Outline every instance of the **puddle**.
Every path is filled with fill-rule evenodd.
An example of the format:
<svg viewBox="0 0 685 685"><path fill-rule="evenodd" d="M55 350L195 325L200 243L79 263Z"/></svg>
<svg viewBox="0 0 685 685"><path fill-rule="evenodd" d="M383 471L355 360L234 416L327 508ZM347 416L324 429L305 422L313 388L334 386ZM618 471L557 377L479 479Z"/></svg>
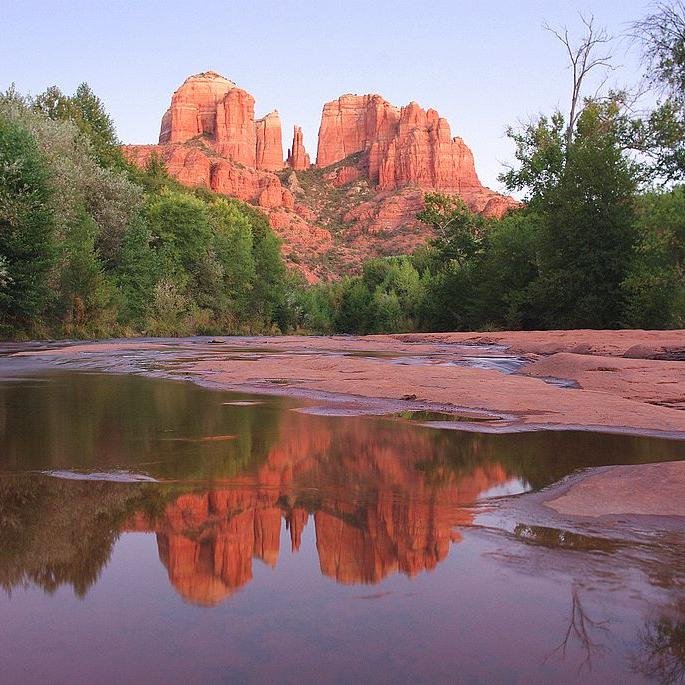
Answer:
<svg viewBox="0 0 685 685"><path fill-rule="evenodd" d="M49 470L47 471L42 471L43 474L54 478L78 481L100 481L105 482L128 483L148 482L154 483L159 481L147 475L139 473L134 473L124 470L118 470L107 472L88 472L90 473L62 470Z"/></svg>
<svg viewBox="0 0 685 685"><path fill-rule="evenodd" d="M487 422L499 420L499 417L493 417L475 414L455 414L447 412L430 411L422 410L410 410L408 411L396 412L389 415L390 417L401 420L419 423L436 422L452 423L459 422Z"/></svg>

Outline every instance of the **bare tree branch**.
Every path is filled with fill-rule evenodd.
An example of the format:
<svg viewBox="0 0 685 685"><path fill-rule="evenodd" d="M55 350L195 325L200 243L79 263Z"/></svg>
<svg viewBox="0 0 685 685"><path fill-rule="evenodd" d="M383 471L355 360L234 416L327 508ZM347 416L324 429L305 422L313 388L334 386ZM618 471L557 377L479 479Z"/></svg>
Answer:
<svg viewBox="0 0 685 685"><path fill-rule="evenodd" d="M593 15L588 18L581 13L579 17L586 31L578 44L574 45L571 39L567 28L556 29L547 24L542 26L551 33L563 44L567 51L572 72L572 86L567 126L565 134L567 148L571 143L575 127L581 112L579 105L582 99L584 82L591 72L601 67L608 71L613 69L612 58L612 51L603 49L614 40L607 32L605 28L596 28ZM595 93L597 97L599 92L606 82L606 77ZM596 51L603 51L597 56Z"/></svg>

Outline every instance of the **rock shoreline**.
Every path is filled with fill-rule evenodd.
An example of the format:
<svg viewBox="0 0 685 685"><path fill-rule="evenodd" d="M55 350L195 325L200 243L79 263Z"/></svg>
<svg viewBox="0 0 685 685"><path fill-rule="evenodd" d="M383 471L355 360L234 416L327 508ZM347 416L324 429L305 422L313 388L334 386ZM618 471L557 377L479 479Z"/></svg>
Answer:
<svg viewBox="0 0 685 685"><path fill-rule="evenodd" d="M382 414L400 407L489 415L500 420L481 425L487 430L580 429L655 435L685 439L685 363L656 357L673 354L685 346L685 331L551 331L489 334L463 333L355 336L158 339L138 339L80 343L14 352L15 356L59 359L61 364L78 365L87 360L90 368L112 368L122 356L128 364L139 355L141 363L153 361L158 374L189 379L228 389L309 397L330 404L376 406ZM503 351L524 355L527 363L515 373L463 365L470 358L491 354L494 358ZM545 382L550 376L573 381L573 387L561 387ZM637 347L653 359L626 358L625 354ZM478 431L480 425L471 425L467 428Z"/></svg>

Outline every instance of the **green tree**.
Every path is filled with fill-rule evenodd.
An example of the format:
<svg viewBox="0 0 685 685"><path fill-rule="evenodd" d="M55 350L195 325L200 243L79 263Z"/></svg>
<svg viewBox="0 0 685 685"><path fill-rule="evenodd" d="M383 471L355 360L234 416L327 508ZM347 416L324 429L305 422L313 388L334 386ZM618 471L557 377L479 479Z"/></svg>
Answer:
<svg viewBox="0 0 685 685"><path fill-rule="evenodd" d="M341 294L335 318L335 324L336 330L347 333L364 333L368 332L369 321L370 317L371 293L362 279L358 277L348 278L342 280L341 289Z"/></svg>
<svg viewBox="0 0 685 685"><path fill-rule="evenodd" d="M433 243L436 256L440 261L454 260L458 265L462 266L476 255L479 249L483 238L487 231L488 222L483 216L470 211L461 198L454 196L437 193L427 193L424 197L424 208L416 217L433 228L435 235Z"/></svg>
<svg viewBox="0 0 685 685"><path fill-rule="evenodd" d="M483 257L477 267L473 278L475 291L471 315L472 323L477 327L493 327L509 329L531 328L536 323L531 317L529 295L529 288L538 276L537 246L539 223L537 214L529 209L522 209L508 214L493 224L484 246Z"/></svg>
<svg viewBox="0 0 685 685"><path fill-rule="evenodd" d="M17 123L0 115L0 264L2 275L0 279L0 330L3 335L24 335L35 331L44 323L43 317L51 300L49 276L55 260L54 219L50 207L51 196L48 170L31 135Z"/></svg>
<svg viewBox="0 0 685 685"><path fill-rule="evenodd" d="M162 260L157 252L152 246L152 235L149 227L141 218L126 233L123 240L119 267L115 273L117 285L122 295L123 304L121 312L122 316L121 323L132 323L136 330L143 331L147 329L147 321L154 298L155 286L162 278L164 273Z"/></svg>
<svg viewBox="0 0 685 685"><path fill-rule="evenodd" d="M681 0L669 0L669 2L660 1L653 4L651 13L632 25L632 35L642 46L646 78L660 98L655 108L645 116L626 120L626 145L640 153L646 158L645 175L647 180L656 180L665 183L685 180L685 3Z"/></svg>
<svg viewBox="0 0 685 685"><path fill-rule="evenodd" d="M273 322L281 332L286 329L290 319L285 292L287 285L287 271L281 255L281 242L271 229L265 216L256 209L244 206L245 211L250 221L253 240L253 246L252 251L254 260L256 276L251 293L250 305L253 311L257 316L262 326L267 327Z"/></svg>
<svg viewBox="0 0 685 685"><path fill-rule="evenodd" d="M668 192L650 193L639 198L637 209L637 246L632 264L623 286L626 293L626 322L633 326L656 328L677 328L685 325L685 185Z"/></svg>
<svg viewBox="0 0 685 685"><path fill-rule="evenodd" d="M256 277L256 264L253 252L253 237L249 218L241 212L236 204L222 198L210 205L210 217L215 231L214 248L218 261L222 267L223 289L235 315L244 318L250 314L249 301Z"/></svg>
<svg viewBox="0 0 685 685"><path fill-rule="evenodd" d="M99 164L104 167L125 170L127 166L121 153L120 144L112 119L107 113L102 102L95 94L87 83L81 83L73 96L65 96L57 86L51 86L33 100L33 109L54 120L71 121L85 137L89 140Z"/></svg>
<svg viewBox="0 0 685 685"><path fill-rule="evenodd" d="M471 327L475 293L474 274L482 257L486 238L492 223L481 215L471 212L460 198L436 193L428 193L425 197L425 209L418 215L419 219L432 226L435 236L427 250L420 254L416 264L424 270L420 280L422 293L421 302L417 304L419 325L430 330L459 330Z"/></svg>
<svg viewBox="0 0 685 685"><path fill-rule="evenodd" d="M622 324L621 316L624 306L622 283L626 277L631 260L634 241L634 195L636 188L636 171L622 151L615 122L616 111L613 104L586 103L570 146L566 151L564 169L558 184L546 189L536 203L540 216L539 247L539 277L532 287L532 298L539 322L546 327L615 327Z"/></svg>
<svg viewBox="0 0 685 685"><path fill-rule="evenodd" d="M126 174L115 168L106 168L100 165L90 141L70 118L53 120L11 91L0 96L0 113L9 119L17 122L33 136L48 170L48 181L51 191L51 205L53 212L57 239L63 239L69 227L78 220L83 209L91 215L98 227L97 246L103 260L110 269L116 266L123 235L139 214L143 205L142 189L131 182Z"/></svg>
<svg viewBox="0 0 685 685"><path fill-rule="evenodd" d="M389 292L379 286L374 293L370 305L370 311L369 315L371 328L370 332L377 333L388 333L402 331L405 319L400 300L396 292L392 290Z"/></svg>
<svg viewBox="0 0 685 685"><path fill-rule="evenodd" d="M105 274L97 252L96 244L97 226L89 215L83 211L80 218L71 228L61 246L62 258L60 268L60 294L64 332L71 337L96 337L111 334L116 320L116 311L115 290L110 280Z"/></svg>

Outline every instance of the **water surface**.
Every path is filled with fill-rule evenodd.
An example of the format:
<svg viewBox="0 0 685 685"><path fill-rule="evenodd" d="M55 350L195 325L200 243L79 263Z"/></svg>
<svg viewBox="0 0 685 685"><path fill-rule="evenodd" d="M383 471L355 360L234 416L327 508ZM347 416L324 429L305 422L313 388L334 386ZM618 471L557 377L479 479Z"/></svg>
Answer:
<svg viewBox="0 0 685 685"><path fill-rule="evenodd" d="M1 682L455 682L472 683L679 682L685 669L685 532L679 521L568 521L523 505L527 495L584 468L685 458L683 442L590 433L539 432L505 435L439 430L419 425L426 417L326 416L299 412L303 401L217 392L186 383L127 375L49 371L0 379L0 652Z"/></svg>

